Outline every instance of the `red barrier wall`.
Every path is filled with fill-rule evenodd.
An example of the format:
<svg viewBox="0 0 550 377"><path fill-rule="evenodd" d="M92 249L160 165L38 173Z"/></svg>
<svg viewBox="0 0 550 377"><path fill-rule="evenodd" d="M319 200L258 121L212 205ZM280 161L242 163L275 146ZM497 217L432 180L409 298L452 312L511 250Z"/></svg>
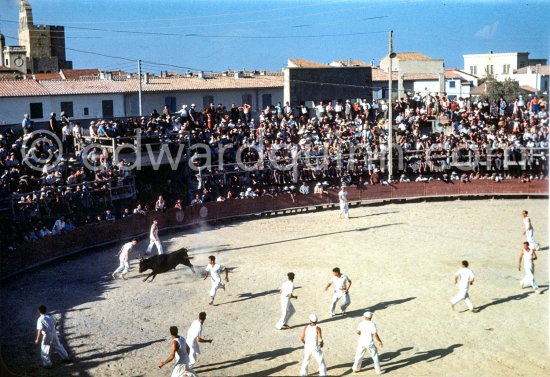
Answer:
<svg viewBox="0 0 550 377"><path fill-rule="evenodd" d="M131 237L147 235L151 223L154 218L158 219L161 229L182 227L208 221L227 219L256 214L273 212L299 208L315 207L338 203L338 189L332 189L323 196L316 194L302 195L298 194L293 201L289 193L281 196L207 203L197 206L186 207L182 210L170 209L164 212L151 211L144 216L136 215L118 220L114 223L106 223L86 225L66 234L23 244L14 252L0 251L0 278L6 277L15 272L55 258L77 252L86 248L98 247ZM431 197L482 196L501 195L548 196L548 181L534 181L530 183L522 183L516 180L497 182L489 180L482 180L469 183L432 181L428 183L418 182L403 183L392 186L368 186L360 189L353 187L348 188L348 198L350 202Z"/></svg>

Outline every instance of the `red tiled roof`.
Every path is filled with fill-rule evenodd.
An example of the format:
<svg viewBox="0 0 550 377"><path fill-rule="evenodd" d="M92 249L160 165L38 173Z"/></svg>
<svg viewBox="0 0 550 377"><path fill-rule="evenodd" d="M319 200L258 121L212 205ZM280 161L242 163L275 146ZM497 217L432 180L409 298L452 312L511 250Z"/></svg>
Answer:
<svg viewBox="0 0 550 377"><path fill-rule="evenodd" d="M139 83L137 78L119 81L101 80L46 80L42 81L30 80L3 80L0 89L0 97L40 96L45 95L69 95L111 93L134 93L138 91ZM195 77L187 78L183 77L169 78L149 77L148 83L142 85L143 92L186 91L232 89L279 88L284 87L284 76L280 74L271 74L269 75L260 75L249 77L236 78L232 76L208 77L204 79Z"/></svg>
<svg viewBox="0 0 550 377"><path fill-rule="evenodd" d="M62 71L62 75L64 76L66 80L75 80L81 78L79 77L88 76L99 76L100 72L99 69L75 69L77 70L69 69L63 69Z"/></svg>
<svg viewBox="0 0 550 377"><path fill-rule="evenodd" d="M61 80L62 78L60 74L56 72L52 72L54 73L37 73L33 75L36 80Z"/></svg>
<svg viewBox="0 0 550 377"><path fill-rule="evenodd" d="M484 83L471 90L470 93L472 95L482 95L486 94L486 84Z"/></svg>
<svg viewBox="0 0 550 377"><path fill-rule="evenodd" d="M388 73L382 70L382 69L372 67L372 82L388 81ZM392 80L396 80L398 79L397 72L392 72Z"/></svg>
<svg viewBox="0 0 550 377"><path fill-rule="evenodd" d="M457 73L456 73L454 69L446 69L445 72L445 78L448 79L462 79L462 76Z"/></svg>
<svg viewBox="0 0 550 377"><path fill-rule="evenodd" d="M37 81L33 80L0 80L0 97L8 97L31 96L45 96L49 94L47 90Z"/></svg>
<svg viewBox="0 0 550 377"><path fill-rule="evenodd" d="M516 70L515 73L518 74L525 74L533 72L536 72L536 66L528 66ZM539 75L544 76L550 76L550 66L548 65L541 65L539 68Z"/></svg>
<svg viewBox="0 0 550 377"><path fill-rule="evenodd" d="M406 61L407 60L419 60L426 61L433 60L433 59L421 53L417 52L400 52L396 53L396 58L400 60Z"/></svg>
<svg viewBox="0 0 550 377"><path fill-rule="evenodd" d="M536 89L530 86L526 85L522 86L520 86L520 90L521 89L529 93L536 93L537 91Z"/></svg>
<svg viewBox="0 0 550 377"><path fill-rule="evenodd" d="M20 73L18 69L8 67L0 66L0 73L6 73L4 72L11 73Z"/></svg>
<svg viewBox="0 0 550 377"><path fill-rule="evenodd" d="M305 68L313 68L328 67L328 65L304 59L289 59L288 62L288 66L291 67L296 66L294 67Z"/></svg>

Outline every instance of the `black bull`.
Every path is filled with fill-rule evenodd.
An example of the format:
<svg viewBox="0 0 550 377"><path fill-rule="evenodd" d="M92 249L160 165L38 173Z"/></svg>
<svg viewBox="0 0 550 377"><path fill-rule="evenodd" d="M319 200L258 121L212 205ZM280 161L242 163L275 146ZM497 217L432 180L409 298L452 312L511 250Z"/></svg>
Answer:
<svg viewBox="0 0 550 377"><path fill-rule="evenodd" d="M188 251L186 247L168 254L155 255L149 258L145 259L142 258L139 263L139 272L141 273L150 269L153 271L142 281L146 281L152 276L151 282L153 281L157 274L166 272L175 268L179 263L189 267L194 273L195 271L193 266L190 261L191 257L188 256Z"/></svg>

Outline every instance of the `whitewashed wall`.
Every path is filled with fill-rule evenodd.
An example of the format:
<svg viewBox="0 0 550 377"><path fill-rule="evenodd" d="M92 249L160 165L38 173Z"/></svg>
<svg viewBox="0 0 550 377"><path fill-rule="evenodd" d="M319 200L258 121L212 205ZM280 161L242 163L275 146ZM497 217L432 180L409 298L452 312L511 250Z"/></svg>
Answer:
<svg viewBox="0 0 550 377"><path fill-rule="evenodd" d="M45 121L49 119L51 112L55 112L58 116L61 112L61 102L73 102L74 119L86 119L99 118L103 116L102 109L102 100L112 100L114 116L119 117L125 115L125 109L124 96L121 94L99 94L95 95L52 96L28 97L0 98L0 124L15 124L21 122L25 113L30 114L30 103L43 103L43 118L33 118L32 120L36 122ZM83 111L86 106L89 110L89 115L85 116Z"/></svg>

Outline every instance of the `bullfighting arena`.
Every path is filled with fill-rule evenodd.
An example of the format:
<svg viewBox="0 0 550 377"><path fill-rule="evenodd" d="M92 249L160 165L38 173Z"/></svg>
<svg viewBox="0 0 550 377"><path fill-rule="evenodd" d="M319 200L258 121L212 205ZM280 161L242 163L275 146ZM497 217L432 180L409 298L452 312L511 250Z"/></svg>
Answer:
<svg viewBox="0 0 550 377"><path fill-rule="evenodd" d="M310 313L317 313L325 340L324 353L329 375L348 375L352 364L357 341L355 329L364 310L371 309L385 348L379 349L383 373L398 376L549 376L550 370L548 335L548 200L477 200L399 204L350 208L351 220L338 219L336 210L209 225L160 237L167 252L186 246L190 251L198 274L183 266L158 276L153 283L144 283L138 271L138 253L133 251L129 280L113 280L110 275L118 265L117 247L82 254L25 274L2 285L1 354L11 373L28 376L170 376L174 362L160 370L157 365L169 355L170 346L169 326L176 325L183 336L200 311L208 312L202 337L215 339L212 344L201 344L202 351L195 369L199 376L229 376L298 375L304 351L298 336ZM62 364L58 355L53 356L54 368L46 371L40 366L39 349L34 343L38 305L43 304L58 318L60 338L74 358L73 364ZM528 210L541 248L535 274L543 294L519 288L518 256L523 244L521 210ZM336 265L353 280L348 315L328 318L331 293L323 290ZM470 292L473 303L481 310L477 313L467 312L463 301L453 312L449 300L457 293L451 279L462 259L468 259L477 279ZM289 322L291 329L278 331L274 326L280 315L278 290L290 271L295 273L296 314ZM208 306L210 282L200 277L210 253L231 270L226 291L219 291L214 306ZM365 359L360 375L375 375L370 358ZM309 375L317 375L317 364L311 359ZM147 240L142 240L135 249L145 251Z"/></svg>

